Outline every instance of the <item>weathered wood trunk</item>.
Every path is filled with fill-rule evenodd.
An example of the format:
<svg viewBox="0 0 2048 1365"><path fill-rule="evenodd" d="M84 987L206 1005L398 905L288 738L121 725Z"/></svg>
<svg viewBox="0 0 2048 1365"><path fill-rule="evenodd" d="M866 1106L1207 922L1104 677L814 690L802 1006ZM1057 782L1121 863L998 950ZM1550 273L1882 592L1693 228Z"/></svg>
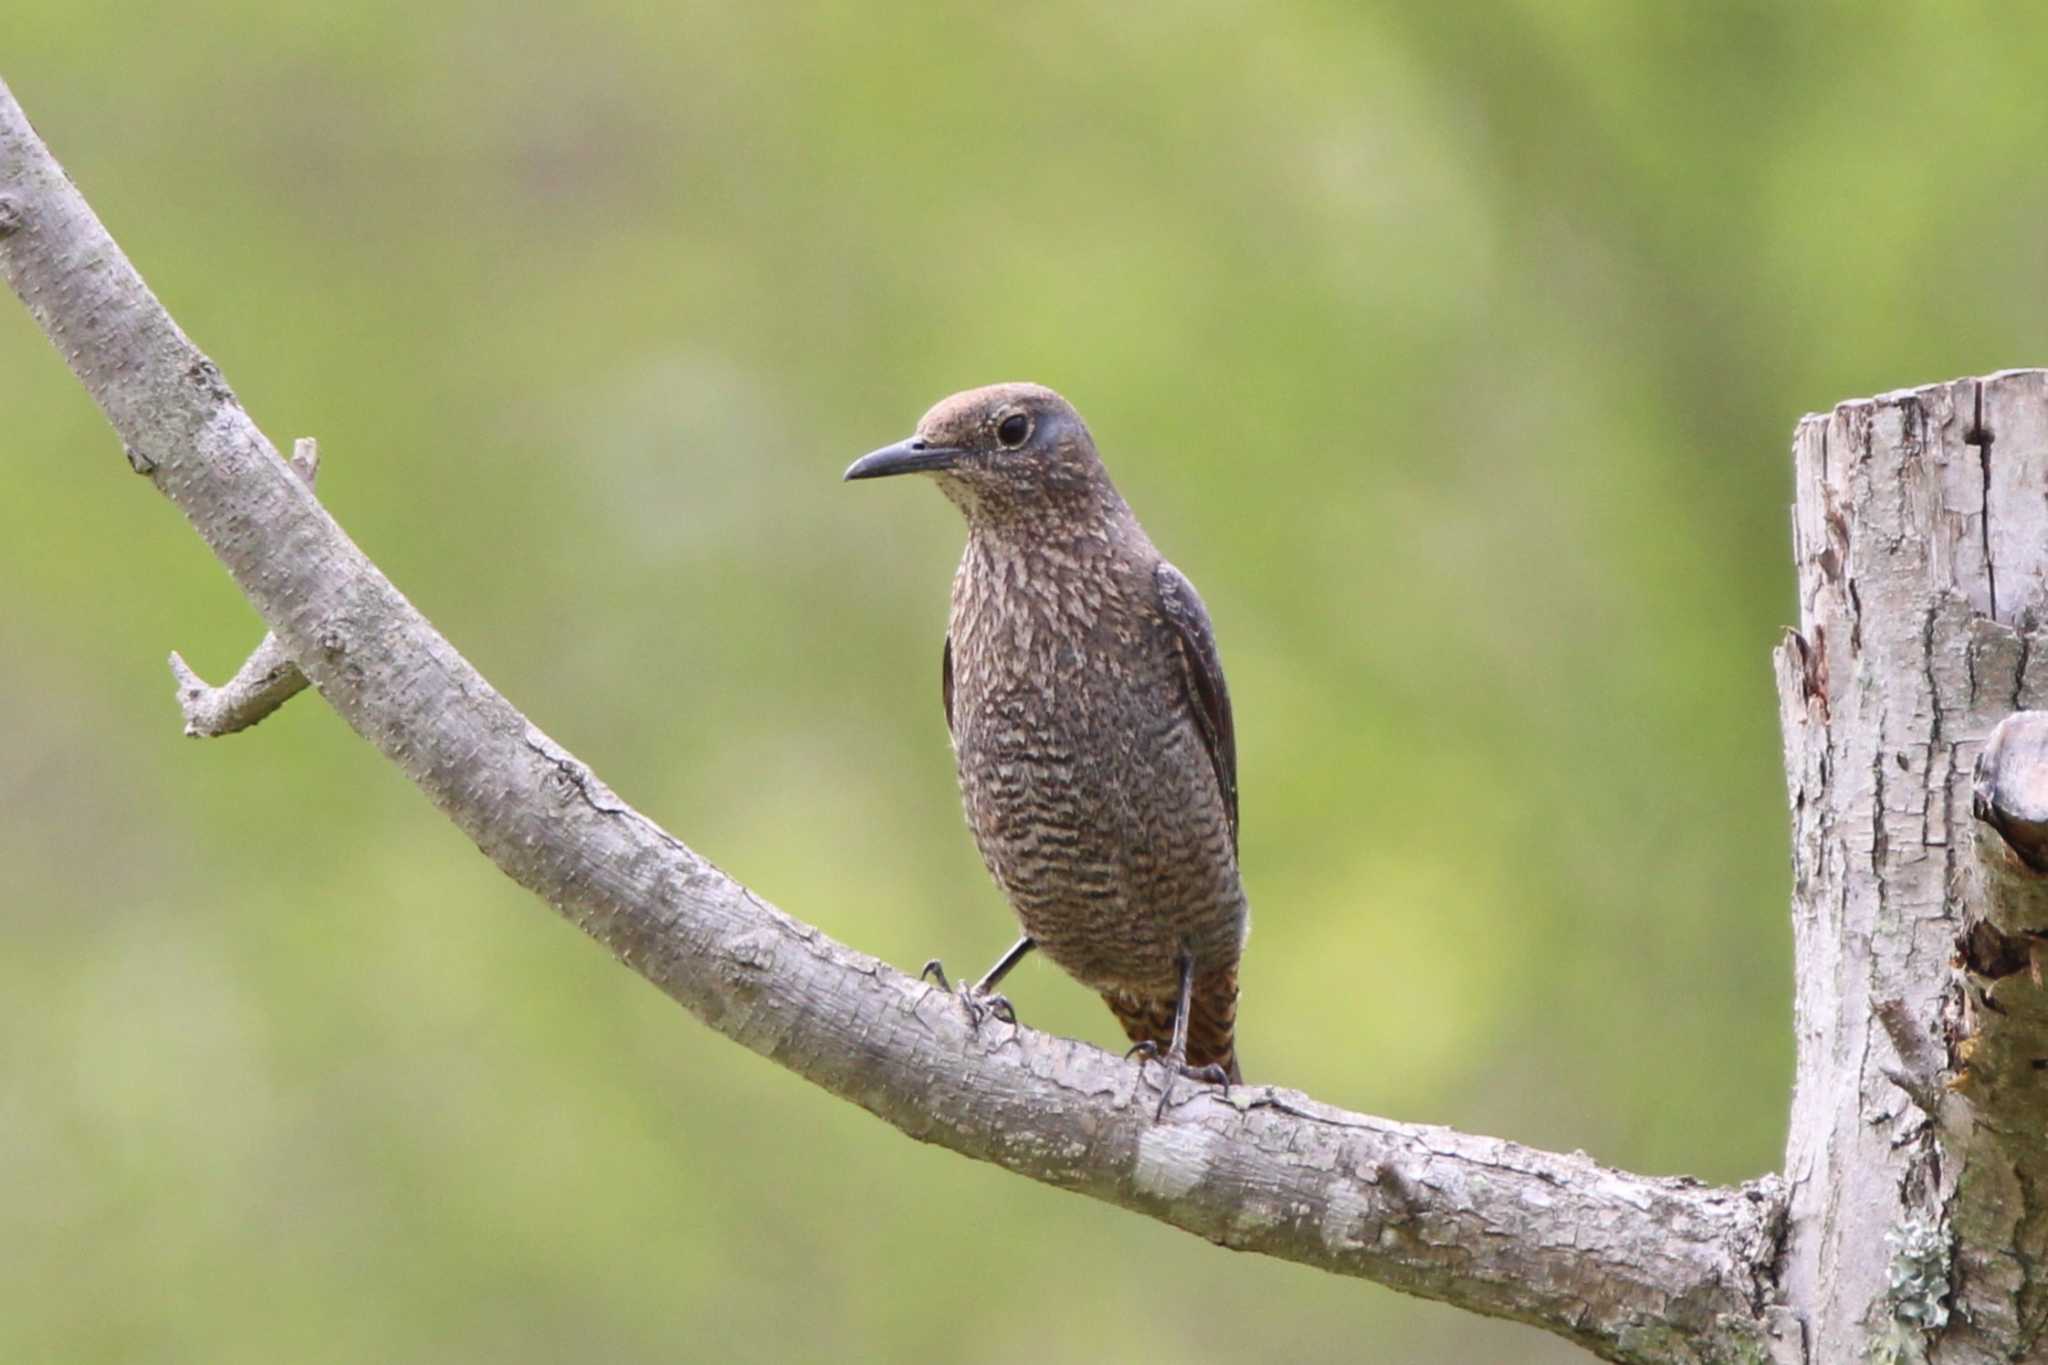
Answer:
<svg viewBox="0 0 2048 1365"><path fill-rule="evenodd" d="M1803 1326L1807 1360L2005 1361L2046 1359L2043 1241L2048 1229L2048 1029L2028 922L1994 923L1984 867L2028 886L1999 835L1973 820L1972 773L1978 753L1999 722L2024 707L2048 705L2048 651L2039 647L2048 546L2048 373L2028 370L1922 388L1846 404L1801 423L1795 443L1799 626L1776 653L1793 828L1797 1070L1785 1173L1790 1201L1779 1297Z"/></svg>

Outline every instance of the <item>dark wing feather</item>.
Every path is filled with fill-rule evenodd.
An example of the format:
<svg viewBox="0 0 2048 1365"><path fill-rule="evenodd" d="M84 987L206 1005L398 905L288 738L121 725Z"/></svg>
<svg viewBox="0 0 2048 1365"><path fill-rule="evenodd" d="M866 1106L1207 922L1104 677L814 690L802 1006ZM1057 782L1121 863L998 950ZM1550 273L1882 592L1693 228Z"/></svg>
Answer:
<svg viewBox="0 0 2048 1365"><path fill-rule="evenodd" d="M1161 612L1176 631L1185 680L1192 709L1213 766L1229 818L1233 849L1235 854L1239 827L1236 752L1232 709L1208 614L1192 583L1171 564L1162 560L1154 571Z"/></svg>
<svg viewBox="0 0 2048 1365"><path fill-rule="evenodd" d="M942 700L946 720L950 734L952 728L953 665L950 636L950 632L945 637L942 654Z"/></svg>

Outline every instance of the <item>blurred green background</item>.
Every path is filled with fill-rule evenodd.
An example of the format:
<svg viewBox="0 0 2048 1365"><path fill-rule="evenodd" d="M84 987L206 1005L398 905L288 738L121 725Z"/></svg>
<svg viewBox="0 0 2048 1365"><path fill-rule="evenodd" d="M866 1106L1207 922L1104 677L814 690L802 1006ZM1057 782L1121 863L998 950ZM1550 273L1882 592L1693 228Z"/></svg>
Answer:
<svg viewBox="0 0 2048 1365"><path fill-rule="evenodd" d="M87 5L15 0L0 72L156 290L276 440L322 440L322 497L385 570L511 698L636 803L783 907L892 962L982 966L1012 933L960 822L936 693L937 646L961 528L928 488L840 486L840 469L957 387L1041 379L1077 402L1154 537L1201 586L1216 619L1239 711L1246 873L1256 912L1241 1020L1249 1070L1337 1103L1725 1181L1778 1164L1791 1054L1784 803L1767 651L1793 610L1786 527L1792 423L1840 398L2042 359L2041 14L2007 7L1512 5L921 6ZM0 757L0 1360L257 1362L782 1359L1561 1361L1582 1357L1539 1334L1251 1256L922 1147L711 1035L494 872L399 776L309 697L247 736L202 745L181 738L162 656L175 646L218 680L261 632L196 538L122 461L118 443L20 308L0 307ZM1109 1043L1115 1024L1081 988L1034 962L1010 991L1029 1022Z"/></svg>

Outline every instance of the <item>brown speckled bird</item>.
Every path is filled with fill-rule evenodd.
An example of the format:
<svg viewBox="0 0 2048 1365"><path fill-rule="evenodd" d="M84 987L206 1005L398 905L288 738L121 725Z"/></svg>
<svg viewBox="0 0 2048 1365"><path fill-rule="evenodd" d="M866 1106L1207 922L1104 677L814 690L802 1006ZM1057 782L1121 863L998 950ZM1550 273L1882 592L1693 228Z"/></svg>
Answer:
<svg viewBox="0 0 2048 1365"><path fill-rule="evenodd" d="M968 823L988 869L1017 913L1025 935L961 998L975 1021L990 1009L1013 1018L995 985L1034 946L1104 997L1139 1052L1169 1065L1163 1112L1176 1073L1225 1083L1241 1080L1234 1043L1237 971L1249 918L1237 862L1238 801L1232 709L1205 607L1189 581L1160 555L1110 480L1080 415L1057 393L1033 384L1005 384L959 393L933 406L906 441L872 452L846 470L847 480L927 472L967 519L968 541L953 584L941 688Z"/></svg>

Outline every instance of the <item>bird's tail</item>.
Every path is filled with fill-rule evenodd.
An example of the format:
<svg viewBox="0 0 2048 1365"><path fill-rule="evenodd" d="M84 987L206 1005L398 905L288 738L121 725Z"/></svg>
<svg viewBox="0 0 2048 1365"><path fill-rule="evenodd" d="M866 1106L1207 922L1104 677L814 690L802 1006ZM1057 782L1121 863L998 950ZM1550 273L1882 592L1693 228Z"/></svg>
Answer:
<svg viewBox="0 0 2048 1365"><path fill-rule="evenodd" d="M1232 1083L1243 1083L1235 1047L1234 1030L1238 990L1235 964L1196 975L1192 984L1186 1063L1193 1068L1213 1064L1221 1066ZM1102 996L1133 1043L1151 1042L1164 1054L1172 1039L1176 999L1172 993L1156 996L1111 990Z"/></svg>

